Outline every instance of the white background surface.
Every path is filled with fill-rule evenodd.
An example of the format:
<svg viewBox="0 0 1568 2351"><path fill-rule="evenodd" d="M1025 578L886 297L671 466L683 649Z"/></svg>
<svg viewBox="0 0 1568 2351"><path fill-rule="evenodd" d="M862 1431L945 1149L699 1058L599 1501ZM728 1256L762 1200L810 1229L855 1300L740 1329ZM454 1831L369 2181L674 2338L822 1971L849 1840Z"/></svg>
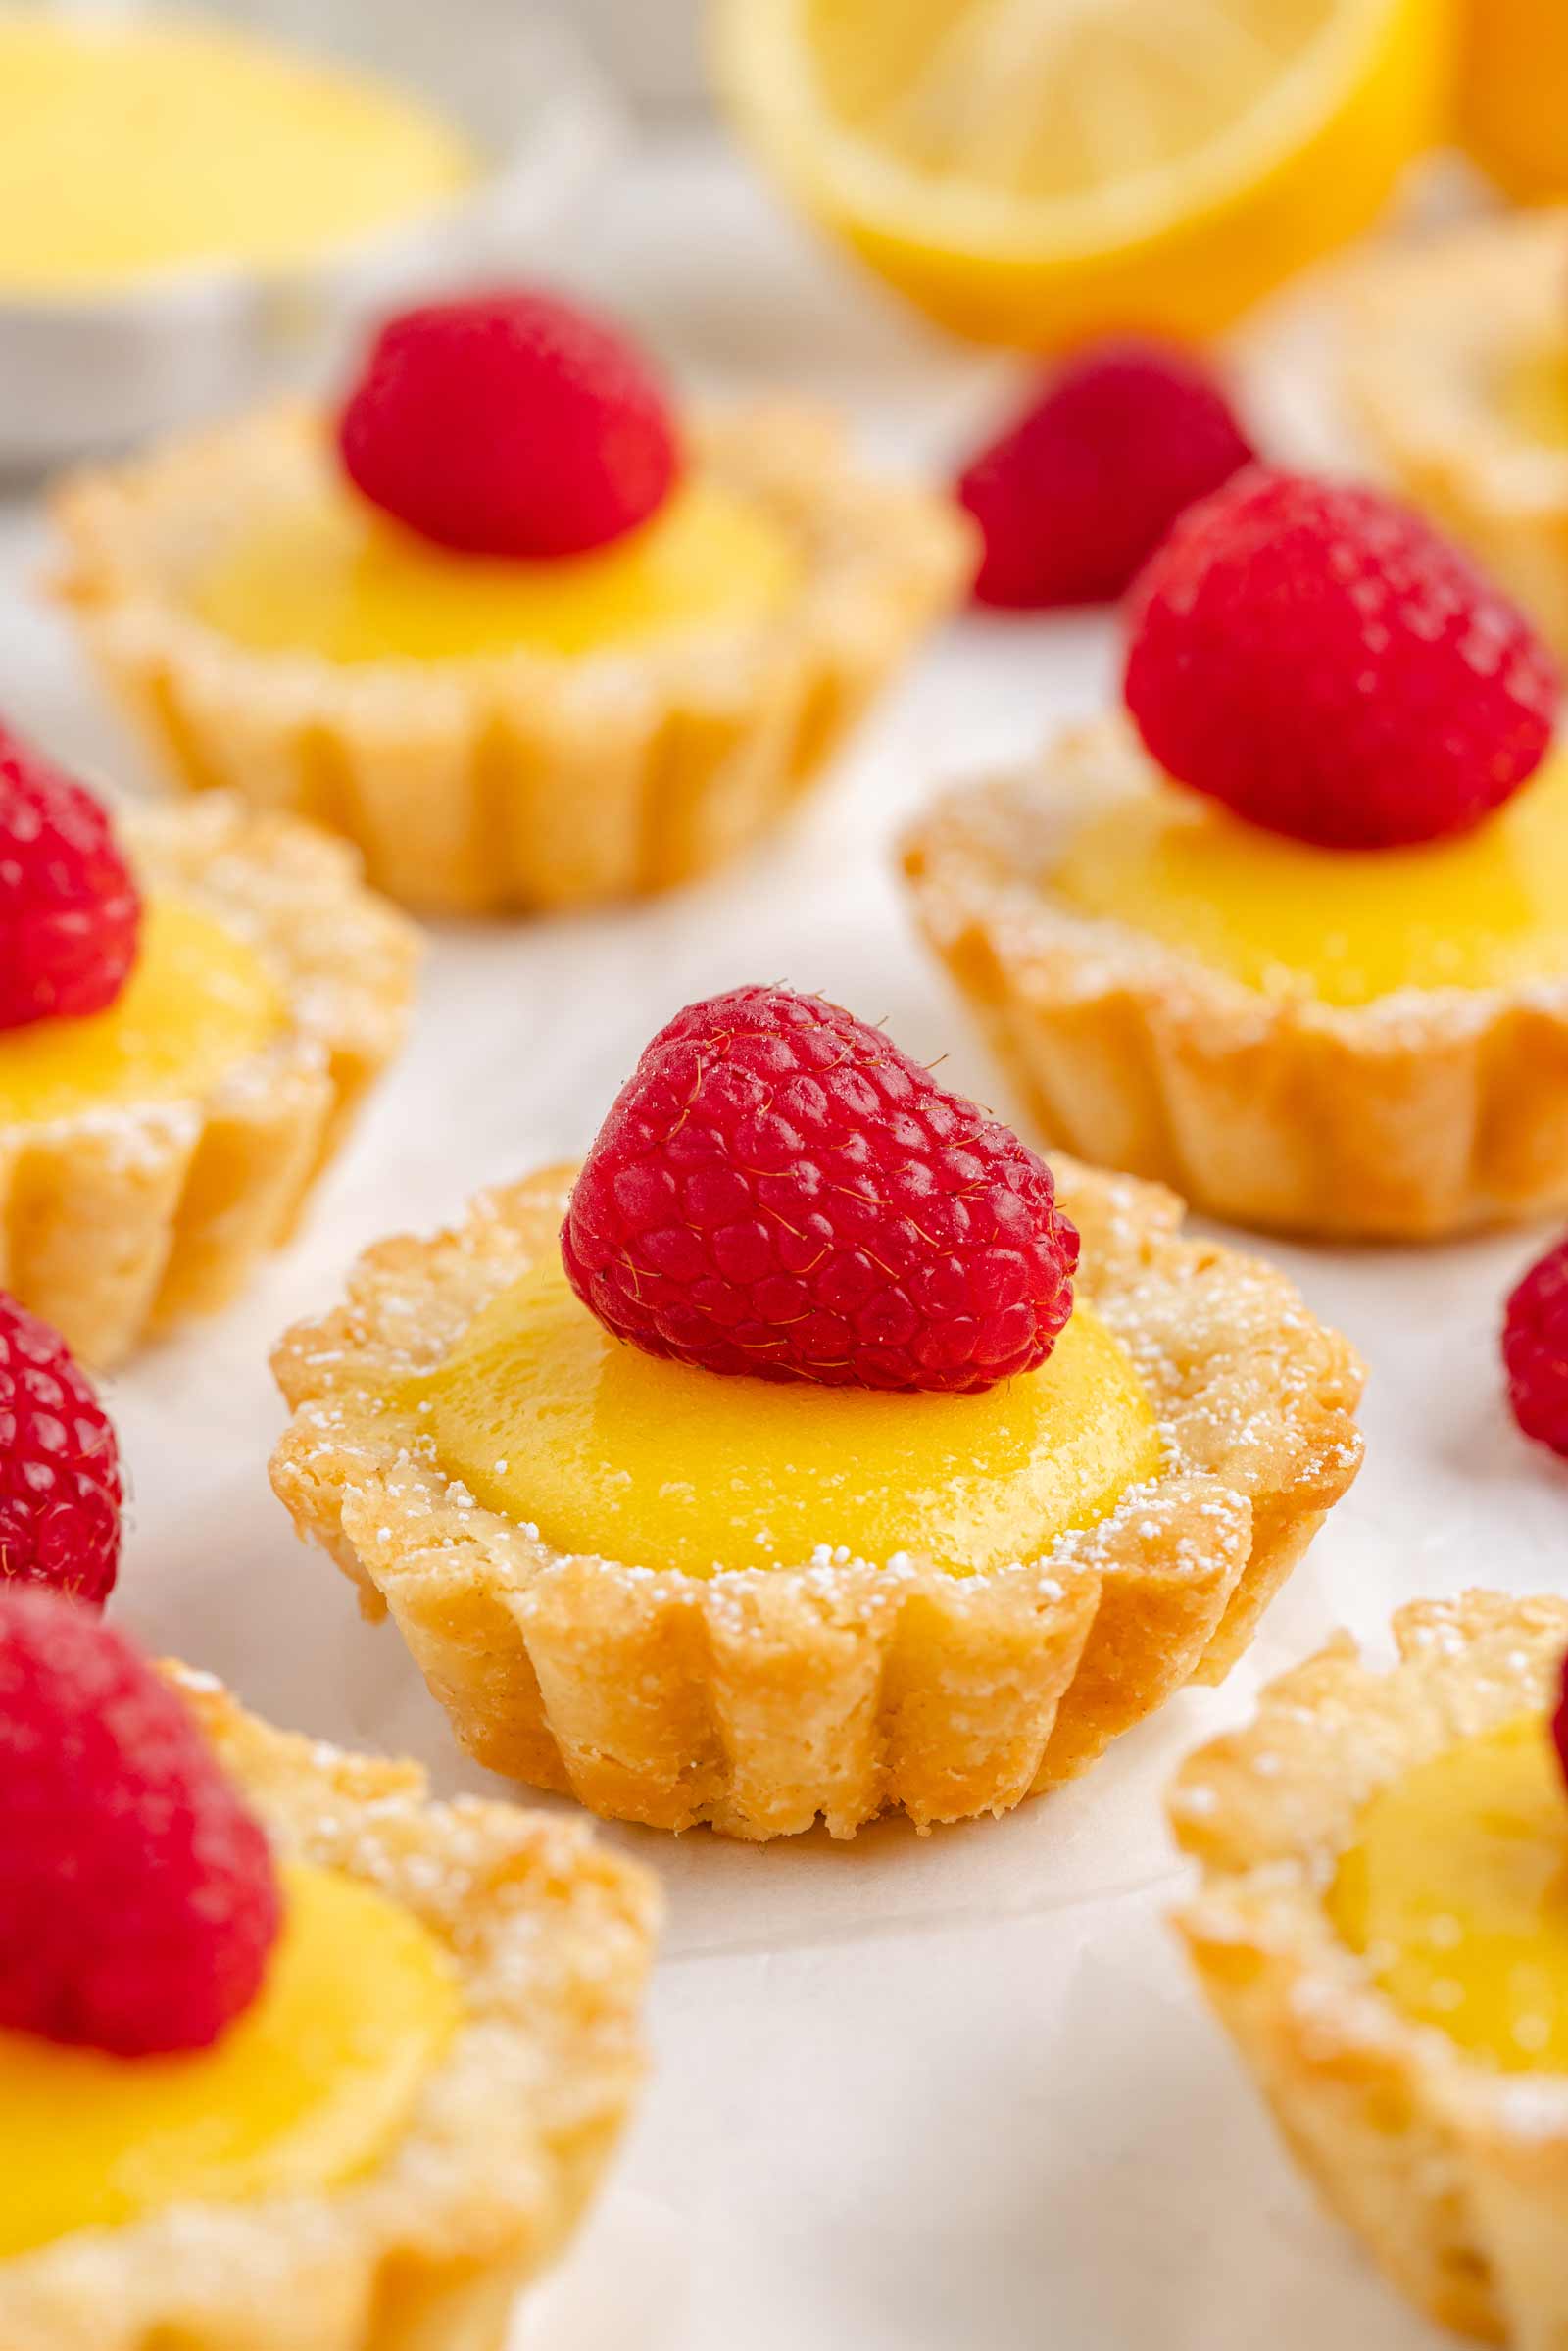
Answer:
<svg viewBox="0 0 1568 2351"><path fill-rule="evenodd" d="M1568 1475L1516 1438L1501 1406L1494 1336L1503 1290L1537 1246L1530 1235L1432 1253L1280 1250L1316 1309L1348 1330L1369 1358L1368 1466L1224 1690L1184 1695L1074 1788L1008 1817L920 1837L888 1824L842 1847L815 1837L761 1849L610 1830L664 1879L670 1918L651 2009L658 2069L639 2123L592 2225L523 2328L532 2351L1275 2351L1347 2343L1405 2351L1435 2344L1313 2208L1190 1985L1161 1917L1183 1882L1160 1822L1160 1788L1177 1758L1343 1620L1376 1641L1397 1599L1484 1584L1568 1588ZM119 1610L149 1641L219 1672L265 1714L322 1736L417 1753L443 1789L486 1785L456 1753L394 1632L359 1625L349 1589L324 1557L298 1547L264 1471L281 1418L265 1349L289 1319L331 1302L350 1255L381 1233L444 1221L477 1186L582 1148L649 1034L684 1000L738 981L782 979L837 997L998 1108L1004 1091L911 936L887 865L889 833L943 773L1026 754L1059 718L1092 711L1109 691L1111 631L1099 621L971 621L956 625L893 698L796 831L740 870L675 901L594 920L445 933L434 942L415 1042L325 1188L304 1237L233 1313L148 1357L112 1386L134 1499ZM739 174L703 150L626 169L560 270L615 297L689 375L721 383L793 377L850 401L878 452L946 465L1004 388L997 366L940 352L784 226ZM0 537L0 707L59 753L120 777L135 767L31 586L45 548L34 518L13 514Z"/></svg>

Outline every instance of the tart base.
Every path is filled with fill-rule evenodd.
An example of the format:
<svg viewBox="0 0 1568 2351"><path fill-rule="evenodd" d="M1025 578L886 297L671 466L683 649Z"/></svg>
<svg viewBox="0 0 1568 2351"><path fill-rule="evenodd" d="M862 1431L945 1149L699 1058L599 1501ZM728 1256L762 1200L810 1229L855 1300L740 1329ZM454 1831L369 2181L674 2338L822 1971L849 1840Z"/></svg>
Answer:
<svg viewBox="0 0 1568 2351"><path fill-rule="evenodd" d="M1078 825L1116 803L1155 788L1154 772L1123 723L1109 721L1063 738L1032 771L947 794L904 839L901 857L919 921L1049 1142L1175 1188L1200 1211L1246 1226L1327 1239L1422 1240L1568 1213L1568 982L1544 982L1512 994L1449 989L1394 994L1359 1008L1264 995L1130 927L1087 913L1052 890L1053 871Z"/></svg>
<svg viewBox="0 0 1568 2351"><path fill-rule="evenodd" d="M966 1577L910 1557L874 1565L825 1548L801 1565L693 1577L552 1550L533 1530L486 1510L442 1472L412 1409L391 1397L395 1383L441 1360L479 1309L556 1242L573 1171L560 1168L480 1198L455 1231L381 1244L350 1275L348 1305L287 1334L273 1366L295 1416L272 1464L273 1483L303 1535L321 1543L356 1584L368 1614L390 1612L464 1745L487 1766L536 1786L570 1791L597 1813L676 1831L702 1823L755 1840L825 1825L841 1837L887 1809L903 1809L919 1826L998 1812L1085 1769L1120 1735L1190 1679L1218 1679L1249 1641L1257 1615L1357 1469L1360 1368L1347 1343L1313 1323L1282 1276L1179 1234L1180 1205L1162 1192L1058 1167L1058 1198L1085 1237L1080 1285L1130 1351L1160 1417L1168 1467L1092 1530L1066 1539L1046 1558Z"/></svg>
<svg viewBox="0 0 1568 2351"><path fill-rule="evenodd" d="M471 1799L436 1806L416 1766L352 1755L278 1732L242 1712L211 1679L170 1668L226 1766L236 1775L279 1849L361 1878L412 1911L455 1958L466 2011L455 2041L425 2085L403 2141L369 2173L318 2195L172 2208L115 2229L81 2231L0 2265L0 2340L12 2351L501 2351L516 2290L559 2251L598 2180L644 2071L637 2020L659 1904L646 1874L603 1850L575 1824Z"/></svg>
<svg viewBox="0 0 1568 2351"><path fill-rule="evenodd" d="M771 516L802 555L804 581L782 612L764 622L710 628L669 643L570 661L523 654L466 661L336 664L312 655L251 652L199 621L180 602L179 584L246 507L304 497L330 479L319 418L300 407L277 410L67 486L56 510L72 558L61 587L100 669L172 780L194 790L225 785L263 807L291 808L354 839L375 886L404 905L434 913L565 907L647 894L689 881L736 855L784 817L919 636L960 597L976 560L968 519L940 496L860 477L830 421L803 408L757 403L697 426L692 463Z"/></svg>
<svg viewBox="0 0 1568 2351"><path fill-rule="evenodd" d="M1394 1618L1400 1662L1389 1673L1369 1670L1346 1635L1264 1692L1255 1722L1194 1755L1173 1784L1169 1812L1179 1843L1203 1866L1200 1891L1176 1919L1209 2000L1266 2097L1287 2142L1330 2208L1356 2231L1394 2283L1439 2324L1524 2351L1554 2351L1568 2340L1568 2077L1497 2073L1395 2006L1331 1925L1322 1898L1363 1802L1383 1783L1459 1739L1554 1702L1568 1633L1568 1602L1472 1592L1454 1601L1408 1605Z"/></svg>
<svg viewBox="0 0 1568 2351"><path fill-rule="evenodd" d="M193 808L121 810L116 822L139 878L151 890L179 896L214 915L253 946L276 981L287 1014L284 1032L265 1051L244 1060L207 1098L123 1107L33 1125L0 1125L0 1284L58 1329L88 1364L112 1369L149 1334L225 1304L246 1283L260 1257L287 1237L315 1181L344 1137L361 1099L403 1042L418 947L409 924L360 887L354 854L313 828L220 798Z"/></svg>

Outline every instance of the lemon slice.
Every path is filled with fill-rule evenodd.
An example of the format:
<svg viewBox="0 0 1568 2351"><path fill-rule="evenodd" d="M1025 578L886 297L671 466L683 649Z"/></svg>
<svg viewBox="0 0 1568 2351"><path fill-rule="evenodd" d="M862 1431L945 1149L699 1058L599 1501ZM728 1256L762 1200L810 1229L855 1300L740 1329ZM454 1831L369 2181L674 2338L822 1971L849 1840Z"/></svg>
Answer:
<svg viewBox="0 0 1568 2351"><path fill-rule="evenodd" d="M742 132L806 208L930 315L964 334L1037 348L1129 325L1192 336L1217 329L1295 269L1356 233L1379 212L1404 164L1438 134L1446 95L1450 17L1447 0L712 0L711 40L715 83Z"/></svg>
<svg viewBox="0 0 1568 2351"><path fill-rule="evenodd" d="M1561 0L1469 0L1464 12L1462 68L1456 81L1460 135L1473 156L1509 194L1528 203L1568 194L1568 11Z"/></svg>

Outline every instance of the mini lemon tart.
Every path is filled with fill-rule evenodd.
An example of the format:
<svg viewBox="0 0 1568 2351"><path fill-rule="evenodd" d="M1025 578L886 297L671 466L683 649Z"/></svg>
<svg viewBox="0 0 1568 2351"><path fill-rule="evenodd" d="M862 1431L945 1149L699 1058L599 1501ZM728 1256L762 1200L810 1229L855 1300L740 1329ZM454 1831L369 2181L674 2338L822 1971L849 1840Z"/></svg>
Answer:
<svg viewBox="0 0 1568 2351"><path fill-rule="evenodd" d="M559 907L638 895L691 879L737 853L782 818L922 632L959 598L976 559L967 520L941 496L861 476L829 421L800 409L753 404L691 425L685 478L649 521L609 545L551 560L466 556L417 537L356 498L335 467L322 416L280 409L69 485L56 510L71 554L62 589L102 670L174 781L197 790L217 784L329 824L359 844L373 883L404 904L436 912Z"/></svg>
<svg viewBox="0 0 1568 2351"><path fill-rule="evenodd" d="M1357 273L1346 314L1343 366L1348 407L1375 461L1398 488L1475 552L1563 654L1568 652L1568 212L1499 214L1380 257Z"/></svg>
<svg viewBox="0 0 1568 2351"><path fill-rule="evenodd" d="M294 818L251 812L224 796L198 808L122 810L116 829L145 905L135 960L122 992L103 1010L0 1029L0 1282L65 1335L72 1347L100 1368L118 1363L150 1332L228 1301L264 1252L284 1239L364 1094L401 1045L412 990L416 942L407 923L362 888L353 853Z"/></svg>
<svg viewBox="0 0 1568 2351"><path fill-rule="evenodd" d="M750 1839L826 1826L843 1837L884 1810L902 1808L920 1826L996 1811L1085 1769L1112 1739L1192 1678L1219 1679L1358 1464L1358 1363L1343 1340L1314 1324L1282 1277L1179 1234L1179 1204L1155 1189L1058 1169L1058 1199L1083 1240L1076 1308L1045 1363L979 1394L909 1394L722 1376L617 1343L566 1285L557 1241L574 1171L557 1168L480 1198L454 1231L387 1242L359 1261L343 1307L287 1335L273 1360L294 1418L273 1462L273 1482L302 1534L326 1546L375 1616L388 1610L470 1752L514 1779L574 1793L596 1812L676 1830L701 1822Z"/></svg>
<svg viewBox="0 0 1568 2351"><path fill-rule="evenodd" d="M591 2193L641 2079L638 2013L657 1909L652 1883L569 1824L491 1803L432 1804L416 1767L348 1754L278 1732L242 1712L209 1677L167 1668L278 1857L284 1923L260 1994L211 2049L130 2059L0 2032L0 2091L7 2117L8 2190L0 2223L0 2334L10 2350L149 2351L174 2341L195 2351L237 2351L256 2342L259 2307L270 2342L339 2351L500 2351L517 2289L556 2253Z"/></svg>
<svg viewBox="0 0 1568 2351"><path fill-rule="evenodd" d="M902 860L923 930L988 1032L1047 1136L1093 1159L1171 1183L1205 1211L1248 1225L1330 1236L1419 1238L1559 1213L1568 1205L1568 760L1555 754L1500 809L1461 837L1400 849L1332 851L1267 832L1166 781L1120 720L1062 738L1031 772L951 792L905 838Z"/></svg>
<svg viewBox="0 0 1568 2351"><path fill-rule="evenodd" d="M1197 1753L1174 1782L1169 1807L1178 1841L1202 1865L1202 1886L1178 1919L1205 1991L1328 2205L1359 2233L1394 2282L1435 2320L1485 2339L1545 2350L1568 2333L1568 1790L1551 1734L1568 1639L1568 1603L1472 1592L1454 1601L1408 1605L1394 1619L1399 1662L1387 1673L1368 1669L1346 1635L1264 1692L1255 1721Z"/></svg>

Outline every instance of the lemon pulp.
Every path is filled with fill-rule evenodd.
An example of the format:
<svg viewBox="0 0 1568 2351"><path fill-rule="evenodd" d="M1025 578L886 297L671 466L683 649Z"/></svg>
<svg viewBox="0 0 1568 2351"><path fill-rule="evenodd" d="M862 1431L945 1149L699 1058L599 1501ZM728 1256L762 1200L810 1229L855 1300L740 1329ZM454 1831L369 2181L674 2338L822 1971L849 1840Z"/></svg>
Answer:
<svg viewBox="0 0 1568 2351"><path fill-rule="evenodd" d="M12 2032L0 2033L0 2109L5 2115L6 2195L0 2199L0 2257L14 2256L76 2229L117 2226L171 2203L247 2200L318 2191L367 2169L394 2143L460 2019L461 2002L451 1960L417 1919L373 1889L335 1872L294 1864L282 1870L285 1920L257 2000L211 2050L130 2060Z"/></svg>
<svg viewBox="0 0 1568 2351"><path fill-rule="evenodd" d="M1568 974L1568 759L1552 760L1498 811L1466 836L1414 848L1355 853L1320 849L1270 834L1176 788L1119 805L1081 828L1052 881L1054 890L1090 913L1116 918L1269 995L1309 997L1339 1006L1358 1005L1401 989L1505 987Z"/></svg>
<svg viewBox="0 0 1568 2351"><path fill-rule="evenodd" d="M1544 1720L1532 1715L1467 1739L1396 1779L1365 1805L1328 1899L1331 1916L1347 1941L1369 1957L1381 1986L1408 2015L1440 2028L1464 2048L1505 2070L1568 2070L1568 1791Z"/></svg>
<svg viewBox="0 0 1568 2351"><path fill-rule="evenodd" d="M533 1526L559 1551L608 1554L629 1564L693 1573L805 1563L824 1545L881 1564L907 1550L956 1573L1038 1557L1061 1533L1095 1524L1128 1489L1158 1471L1163 1454L1150 1401L1121 1345L1089 1306L1080 1303L1044 1366L977 1396L893 1394L721 1376L657 1359L611 1337L573 1294L558 1261L542 1261L481 1313L442 1367L408 1385L404 1399L419 1412L443 1467L492 1509Z"/></svg>
<svg viewBox="0 0 1568 2351"><path fill-rule="evenodd" d="M1568 450L1568 340L1526 353L1506 371L1500 389L1500 406L1505 418L1523 438L1548 450Z"/></svg>
<svg viewBox="0 0 1568 2351"><path fill-rule="evenodd" d="M547 561L479 558L449 552L399 528L345 490L251 522L194 588L190 602L201 618L232 639L260 650L305 650L347 663L403 658L430 661L482 657L521 648L566 656L666 636L718 620L757 618L778 609L799 576L799 557L762 512L710 483L694 479L679 489L648 523L601 551Z"/></svg>
<svg viewBox="0 0 1568 2351"><path fill-rule="evenodd" d="M31 1126L98 1109L202 1096L241 1061L267 1045L285 1023L284 1002L270 972L247 943L211 916L180 901L154 900L145 908L136 963L119 998L102 1012L75 1019L51 1019L0 1032L0 1122Z"/></svg>

